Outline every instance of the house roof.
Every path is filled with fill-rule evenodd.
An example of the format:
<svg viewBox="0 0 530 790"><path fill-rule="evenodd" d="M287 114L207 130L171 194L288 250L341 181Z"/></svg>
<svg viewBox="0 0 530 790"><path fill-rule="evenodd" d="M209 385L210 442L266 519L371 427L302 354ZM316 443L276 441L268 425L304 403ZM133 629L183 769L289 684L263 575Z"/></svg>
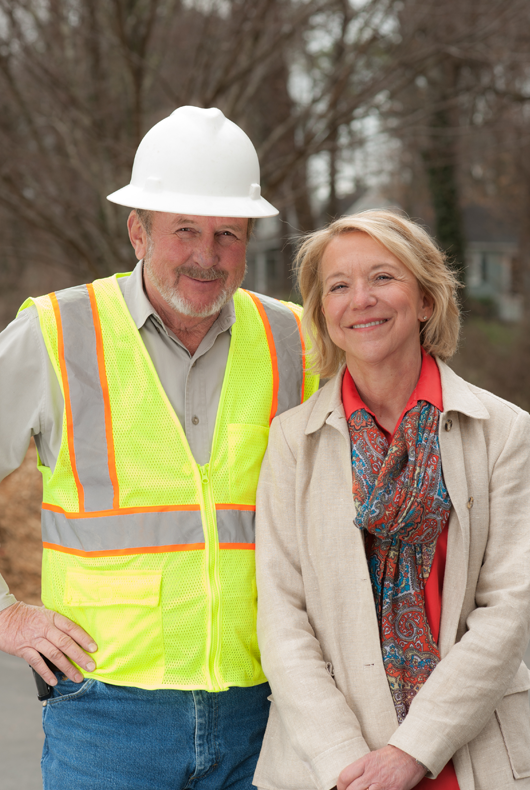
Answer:
<svg viewBox="0 0 530 790"><path fill-rule="evenodd" d="M468 243L476 242L479 243L503 243L516 244L518 240L516 226L515 222L512 223L508 218L502 217L485 207L477 204L472 204L467 206L463 210L463 218L465 238Z"/></svg>

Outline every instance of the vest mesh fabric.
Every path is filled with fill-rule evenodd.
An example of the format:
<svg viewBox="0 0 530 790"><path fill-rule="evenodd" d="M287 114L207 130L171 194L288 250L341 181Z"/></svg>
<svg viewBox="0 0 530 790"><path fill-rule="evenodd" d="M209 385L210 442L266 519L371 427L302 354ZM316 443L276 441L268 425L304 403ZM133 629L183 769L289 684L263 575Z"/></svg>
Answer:
<svg viewBox="0 0 530 790"><path fill-rule="evenodd" d="M119 483L119 503L122 508L131 507L173 505L177 501L182 505L196 503L196 482L194 474L194 460L187 446L183 431L163 389L150 358L114 278L97 282L96 292L105 354L105 364L112 415L112 427L116 467ZM116 309L118 300L122 309Z"/></svg>
<svg viewBox="0 0 530 790"><path fill-rule="evenodd" d="M246 534L234 543L218 543L215 506L252 516L259 470L267 442L275 376L265 327L251 297L243 291L235 294L236 317L214 435L210 465L198 467L114 277L92 284L102 344L97 354L103 357L104 392L108 391L108 409L109 467L114 463L119 505L112 510L81 512L70 454L75 444L67 442L66 417L60 453L53 473L45 468L44 508L62 509L62 534L58 526L53 536L71 533L91 545L76 549L74 540L63 545L45 543L43 562L43 603L79 623L98 642L95 673L84 673L108 683L149 688L200 688L216 691L232 685L248 686L264 682L255 629L257 602L253 545ZM35 300L48 351L61 382L61 320L48 296ZM170 539L153 546L140 543L145 512L145 534L154 535L152 516L169 510L173 525ZM124 509L138 541L107 550L113 517L124 519ZM185 540L184 518L200 514L204 530L198 541ZM89 410L80 409L73 430L90 435ZM307 377L306 397L315 389L313 377ZM292 406L299 402L300 393L291 395ZM85 386L90 397L90 381Z"/></svg>

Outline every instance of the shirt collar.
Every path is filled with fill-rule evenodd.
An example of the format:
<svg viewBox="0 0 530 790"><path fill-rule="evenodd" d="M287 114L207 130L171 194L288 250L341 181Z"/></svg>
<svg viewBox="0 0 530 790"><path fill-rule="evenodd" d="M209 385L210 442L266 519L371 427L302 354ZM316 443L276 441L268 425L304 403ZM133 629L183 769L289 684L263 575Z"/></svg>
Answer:
<svg viewBox="0 0 530 790"><path fill-rule="evenodd" d="M349 437L342 397L342 387L345 365L338 373L329 380L307 403L313 402L305 430L305 435L311 435L327 424L340 430L344 425L345 437ZM490 415L486 407L474 392L474 388L455 373L450 367L437 358L436 363L440 373L443 397L444 415L454 412L463 414L474 419L489 419Z"/></svg>
<svg viewBox="0 0 530 790"><path fill-rule="evenodd" d="M167 333L173 335L167 328L146 295L143 284L143 262L141 259L129 276L118 280L121 286L124 299L137 329L141 329L148 319L152 316ZM214 325L218 333L231 329L236 319L233 298L228 303L224 305Z"/></svg>
<svg viewBox="0 0 530 790"><path fill-rule="evenodd" d="M429 402L443 413L443 402L440 372L435 360L422 349L422 364L419 379L397 423L399 425L404 414L416 405L420 400ZM374 414L363 402L357 390L348 368L346 368L344 374L342 385L342 397L345 414L348 419L355 410L363 409L375 418Z"/></svg>

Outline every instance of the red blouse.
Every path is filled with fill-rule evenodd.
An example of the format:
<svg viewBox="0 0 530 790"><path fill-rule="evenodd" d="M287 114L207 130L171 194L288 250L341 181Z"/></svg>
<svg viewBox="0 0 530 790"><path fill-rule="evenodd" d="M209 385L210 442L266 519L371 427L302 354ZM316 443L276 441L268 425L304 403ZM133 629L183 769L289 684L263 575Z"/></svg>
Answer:
<svg viewBox="0 0 530 790"><path fill-rule="evenodd" d="M425 600L426 614L434 640L438 642L440 626L443 585L447 548L448 524L443 530L438 539L430 574L425 584ZM443 412L443 400L439 369L434 359L422 350L422 366L418 382L407 403L395 427L399 425L405 413L416 405L419 400L426 400ZM345 413L348 418L355 411L362 408L372 415L381 433L390 441L393 435L378 424L374 414L363 402L356 388L350 373L346 367L342 385L342 397ZM459 790L458 784L452 761L449 762L435 780L424 779L416 786L416 790Z"/></svg>

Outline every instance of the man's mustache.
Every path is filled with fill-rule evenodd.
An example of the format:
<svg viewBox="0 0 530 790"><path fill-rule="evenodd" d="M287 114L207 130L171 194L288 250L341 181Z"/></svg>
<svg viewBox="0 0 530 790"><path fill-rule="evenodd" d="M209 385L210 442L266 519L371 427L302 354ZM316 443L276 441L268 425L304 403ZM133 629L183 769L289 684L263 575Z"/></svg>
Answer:
<svg viewBox="0 0 530 790"><path fill-rule="evenodd" d="M226 271L217 271L212 268L208 269L204 269L200 267L182 265L176 270L177 278L178 279L183 275L197 280L208 281L221 280L225 282L227 278L228 274Z"/></svg>

